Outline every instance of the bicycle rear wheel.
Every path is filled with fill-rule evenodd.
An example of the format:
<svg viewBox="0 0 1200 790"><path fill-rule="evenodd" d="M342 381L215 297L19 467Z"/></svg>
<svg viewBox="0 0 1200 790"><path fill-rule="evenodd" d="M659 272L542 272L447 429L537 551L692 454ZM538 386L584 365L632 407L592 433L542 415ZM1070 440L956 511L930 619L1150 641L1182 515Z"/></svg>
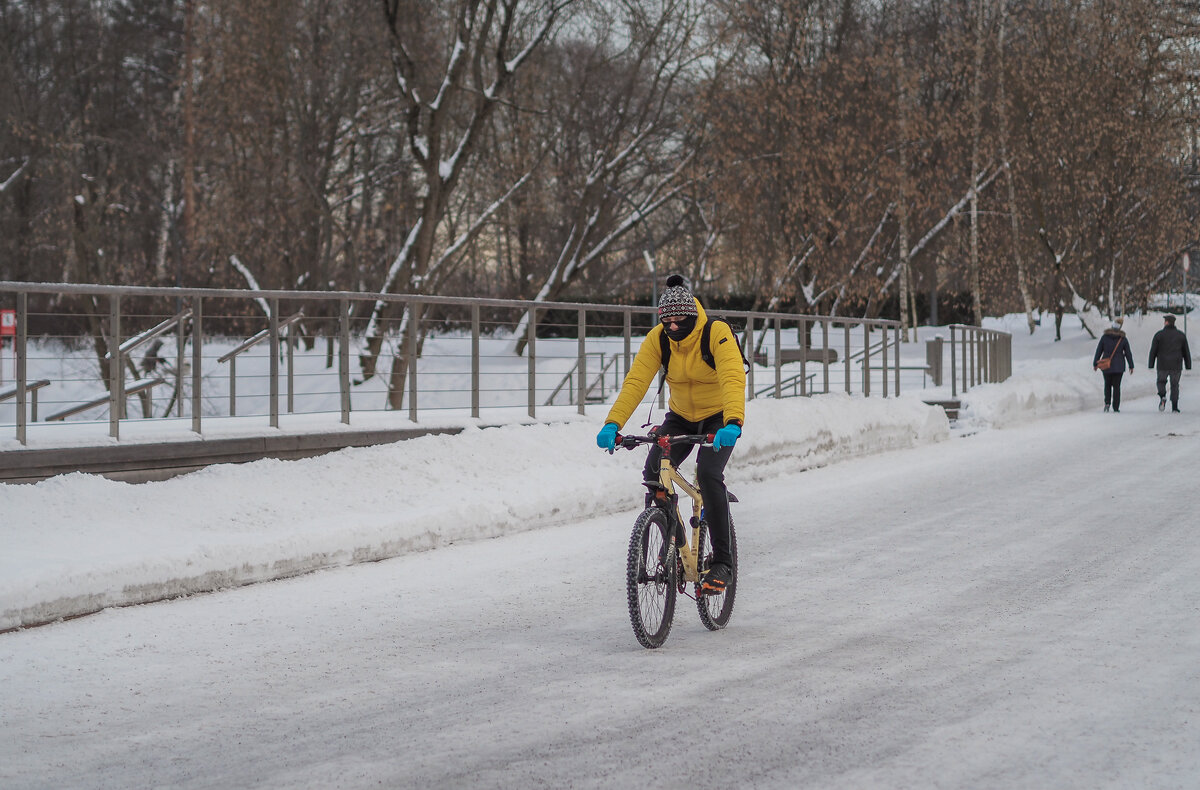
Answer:
<svg viewBox="0 0 1200 790"><path fill-rule="evenodd" d="M627 600L631 624L638 642L647 648L658 648L666 639L672 626L676 597L677 564L675 547L664 537L670 534L670 520L666 512L655 506L643 511L636 520L630 539L627 561Z"/></svg>
<svg viewBox="0 0 1200 790"><path fill-rule="evenodd" d="M696 598L700 619L704 626L710 630L720 630L728 624L732 614L736 592L738 573L738 561L736 535L732 515L730 515L729 528L730 546L733 563L730 582L723 593L712 595L703 595L700 582L695 583ZM698 564L702 574L711 566L712 556L708 526L706 522L701 522L698 541Z"/></svg>

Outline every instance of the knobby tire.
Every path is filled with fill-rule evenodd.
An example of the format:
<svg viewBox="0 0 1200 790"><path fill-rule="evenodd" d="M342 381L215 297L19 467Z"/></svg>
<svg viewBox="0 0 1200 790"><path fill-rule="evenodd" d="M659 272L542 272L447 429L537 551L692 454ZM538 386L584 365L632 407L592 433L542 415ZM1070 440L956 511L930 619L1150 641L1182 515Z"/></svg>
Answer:
<svg viewBox="0 0 1200 790"><path fill-rule="evenodd" d="M664 643L671 629L676 601L678 564L675 547L671 546L666 553L665 562L660 563L659 554L669 530L670 519L664 510L651 506L641 513L635 522L630 540L627 561L627 599L631 624L638 642L646 648L657 648Z"/></svg>
<svg viewBox="0 0 1200 790"><path fill-rule="evenodd" d="M736 592L738 572L736 535L732 515L730 515L729 525L731 554L733 562L730 582L723 593L715 595L707 595L703 593L699 581L695 585L696 600L701 622L707 628L714 631L722 629L728 624L732 614ZM702 573L710 567L712 559L711 543L707 522L701 522L698 541L698 563Z"/></svg>

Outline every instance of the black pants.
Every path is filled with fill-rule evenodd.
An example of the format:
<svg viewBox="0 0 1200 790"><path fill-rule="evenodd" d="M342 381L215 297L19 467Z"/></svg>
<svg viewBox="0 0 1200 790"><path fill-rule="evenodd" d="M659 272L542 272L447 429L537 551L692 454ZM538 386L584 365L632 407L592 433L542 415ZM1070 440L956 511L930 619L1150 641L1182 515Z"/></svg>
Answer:
<svg viewBox="0 0 1200 790"><path fill-rule="evenodd" d="M1104 382L1104 396L1105 406L1110 404L1114 410L1119 410L1121 397L1121 382L1124 371L1114 372L1105 371L1103 374Z"/></svg>
<svg viewBox="0 0 1200 790"><path fill-rule="evenodd" d="M1170 383L1170 400L1173 408L1177 408L1178 404L1179 390L1179 384L1182 370L1164 370L1159 368L1157 374L1157 390L1160 398L1166 398L1168 378Z"/></svg>
<svg viewBox="0 0 1200 790"><path fill-rule="evenodd" d="M704 502L705 515L713 551L713 562L726 564L731 567L733 563L729 535L729 506L724 480L724 469L732 453L733 447L724 447L718 451L702 447L697 452L698 485ZM670 435L701 434L714 433L724 425L723 413L719 413L699 422L690 422L669 410L658 433ZM647 481L657 481L662 451L657 445L651 445L643 474ZM671 447L670 460L676 468L688 457L693 449L693 445L679 445Z"/></svg>

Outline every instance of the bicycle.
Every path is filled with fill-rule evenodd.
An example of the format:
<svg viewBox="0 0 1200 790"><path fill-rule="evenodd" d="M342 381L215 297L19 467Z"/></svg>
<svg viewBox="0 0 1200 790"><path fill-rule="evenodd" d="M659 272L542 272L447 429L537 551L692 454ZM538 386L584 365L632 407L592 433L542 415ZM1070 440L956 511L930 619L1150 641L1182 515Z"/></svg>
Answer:
<svg viewBox="0 0 1200 790"><path fill-rule="evenodd" d="M701 588L703 574L711 566L712 554L702 498L698 485L685 479L669 460L671 445L686 444L710 446L714 435L659 436L652 434L644 436L616 436L616 445L631 450L640 445L655 444L663 450L658 484L646 483L648 490L646 507L635 521L628 548L626 576L628 608L632 627L638 642L646 648L657 648L665 642L672 626L677 593L695 599L702 624L711 631L720 630L728 624L733 610L737 579L737 558L736 539L732 517L729 524L730 547L733 561L731 579L723 593L705 594ZM692 500L691 537L690 542L679 511L676 485ZM694 595L687 592L689 582L693 585ZM728 494L730 503L738 501L734 495Z"/></svg>

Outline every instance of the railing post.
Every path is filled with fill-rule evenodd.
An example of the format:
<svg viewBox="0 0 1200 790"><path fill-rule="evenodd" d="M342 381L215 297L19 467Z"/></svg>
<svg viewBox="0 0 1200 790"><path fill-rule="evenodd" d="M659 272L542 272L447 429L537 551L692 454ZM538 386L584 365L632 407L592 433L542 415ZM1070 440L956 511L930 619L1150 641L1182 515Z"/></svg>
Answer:
<svg viewBox="0 0 1200 790"><path fill-rule="evenodd" d="M577 412L581 415L586 414L587 379L586 360L586 310L581 307L578 311L577 330L578 335L577 352L577 358L578 379L579 383Z"/></svg>
<svg viewBox="0 0 1200 790"><path fill-rule="evenodd" d="M750 363L750 368L747 374L747 384L748 392L746 396L748 400L754 399L755 395L754 377L755 371L754 332L754 320L753 316L749 316L743 341L745 345L744 352Z"/></svg>
<svg viewBox="0 0 1200 790"><path fill-rule="evenodd" d="M825 394L829 394L830 379L829 372L830 358L829 360L830 343L830 322L826 319L822 319L823 341L823 390Z"/></svg>
<svg viewBox="0 0 1200 790"><path fill-rule="evenodd" d="M236 416L236 364L237 356L230 357L230 375L229 398L229 416Z"/></svg>
<svg viewBox="0 0 1200 790"><path fill-rule="evenodd" d="M781 381L782 377L781 372L782 359L781 340L781 318L777 316L773 320L774 328L774 375L775 381L774 396L777 400L782 398Z"/></svg>
<svg viewBox="0 0 1200 790"><path fill-rule="evenodd" d="M956 344L956 328L952 323L949 328L950 332L951 358L951 375L952 397L957 398L957 367Z"/></svg>
<svg viewBox="0 0 1200 790"><path fill-rule="evenodd" d="M901 332L898 324L894 329L894 348L895 352L894 361L894 371L895 395L900 396L901 346ZM916 340L916 331L914 327L914 343Z"/></svg>
<svg viewBox="0 0 1200 790"><path fill-rule="evenodd" d="M279 300L273 297L269 302L269 345L270 349L269 372L269 405L270 427L279 428L279 355L280 351L279 338Z"/></svg>
<svg viewBox="0 0 1200 790"><path fill-rule="evenodd" d="M339 302L339 356L338 367L341 422L348 425L350 421L351 403L349 372L350 364L350 337L349 300L343 297Z"/></svg>
<svg viewBox="0 0 1200 790"><path fill-rule="evenodd" d="M480 414L480 340L481 320L479 303L474 303L471 308L471 381L472 399L471 412L472 418L478 418Z"/></svg>
<svg viewBox="0 0 1200 790"><path fill-rule="evenodd" d="M631 364L632 317L632 311L627 307L623 312L623 339L624 369L627 376ZM617 379L614 383L614 389L619 390L622 382L620 374L618 370Z"/></svg>
<svg viewBox="0 0 1200 790"><path fill-rule="evenodd" d="M943 351L944 341L942 337L936 336L926 341L926 365L934 387L941 387L944 381L943 370Z"/></svg>
<svg viewBox="0 0 1200 790"><path fill-rule="evenodd" d="M202 355L202 297L193 297L192 311L192 430L197 434L201 433L202 407L202 373L201 369Z"/></svg>
<svg viewBox="0 0 1200 790"><path fill-rule="evenodd" d="M888 352L889 348L888 337L888 326L885 324L880 326L881 332L881 393L883 398L887 398L889 394L889 390L888 375L889 371L888 364Z"/></svg>
<svg viewBox="0 0 1200 790"><path fill-rule="evenodd" d="M970 354L971 352L971 387L979 383L976 380L977 365L976 356L976 348L979 344L979 333L972 328L971 333Z"/></svg>
<svg viewBox="0 0 1200 790"><path fill-rule="evenodd" d="M975 385L974 378L974 348L975 336L973 330L963 329L963 336L964 340L963 345L963 392L966 392Z"/></svg>
<svg viewBox="0 0 1200 790"><path fill-rule="evenodd" d="M183 365L185 349L185 327L182 318L176 326L176 349L175 382L175 404L176 416L181 419L184 415L183 406ZM166 417L170 416L170 408L162 415Z"/></svg>
<svg viewBox="0 0 1200 790"><path fill-rule="evenodd" d="M409 321L406 356L408 360L407 368L409 388L409 419L415 424L418 420L418 377L417 362L419 327L419 315L420 303L411 300L407 305Z"/></svg>
<svg viewBox="0 0 1200 790"><path fill-rule="evenodd" d="M847 395L851 394L852 389L851 380L851 355L850 351L851 343L851 329L848 321L843 322L844 338L844 350L843 354L844 366L844 391Z"/></svg>
<svg viewBox="0 0 1200 790"><path fill-rule="evenodd" d="M290 414L294 413L294 350L296 341L294 335L297 326L297 322L288 323L287 330L286 346L287 366L287 412Z"/></svg>
<svg viewBox="0 0 1200 790"><path fill-rule="evenodd" d="M811 345L809 341L807 330L808 328L806 319L802 318L799 321L799 332L801 340L801 352L800 364L801 370L800 377L800 394L805 397L809 394L807 390L807 361L808 351Z"/></svg>
<svg viewBox="0 0 1200 790"><path fill-rule="evenodd" d="M109 363L110 387L110 436L115 439L119 439L119 426L124 406L124 378L122 364L120 325L121 314L120 309L120 296L114 293L110 299Z"/></svg>
<svg viewBox="0 0 1200 790"><path fill-rule="evenodd" d="M527 326L527 341L526 345L528 357L527 363L528 411L528 417L536 418L536 332L537 320L536 305L529 305L529 320Z"/></svg>
<svg viewBox="0 0 1200 790"><path fill-rule="evenodd" d="M17 293L16 319L17 321L15 342L16 364L15 374L17 389L16 401L17 407L17 424L16 437L20 444L25 445L27 440L26 392L27 380L27 293ZM36 405L36 391L33 398ZM36 420L36 412L33 419Z"/></svg>
<svg viewBox="0 0 1200 790"><path fill-rule="evenodd" d="M864 397L870 397L870 325L868 321L864 319L863 324L864 346L862 363L863 369L863 380L862 387Z"/></svg>

